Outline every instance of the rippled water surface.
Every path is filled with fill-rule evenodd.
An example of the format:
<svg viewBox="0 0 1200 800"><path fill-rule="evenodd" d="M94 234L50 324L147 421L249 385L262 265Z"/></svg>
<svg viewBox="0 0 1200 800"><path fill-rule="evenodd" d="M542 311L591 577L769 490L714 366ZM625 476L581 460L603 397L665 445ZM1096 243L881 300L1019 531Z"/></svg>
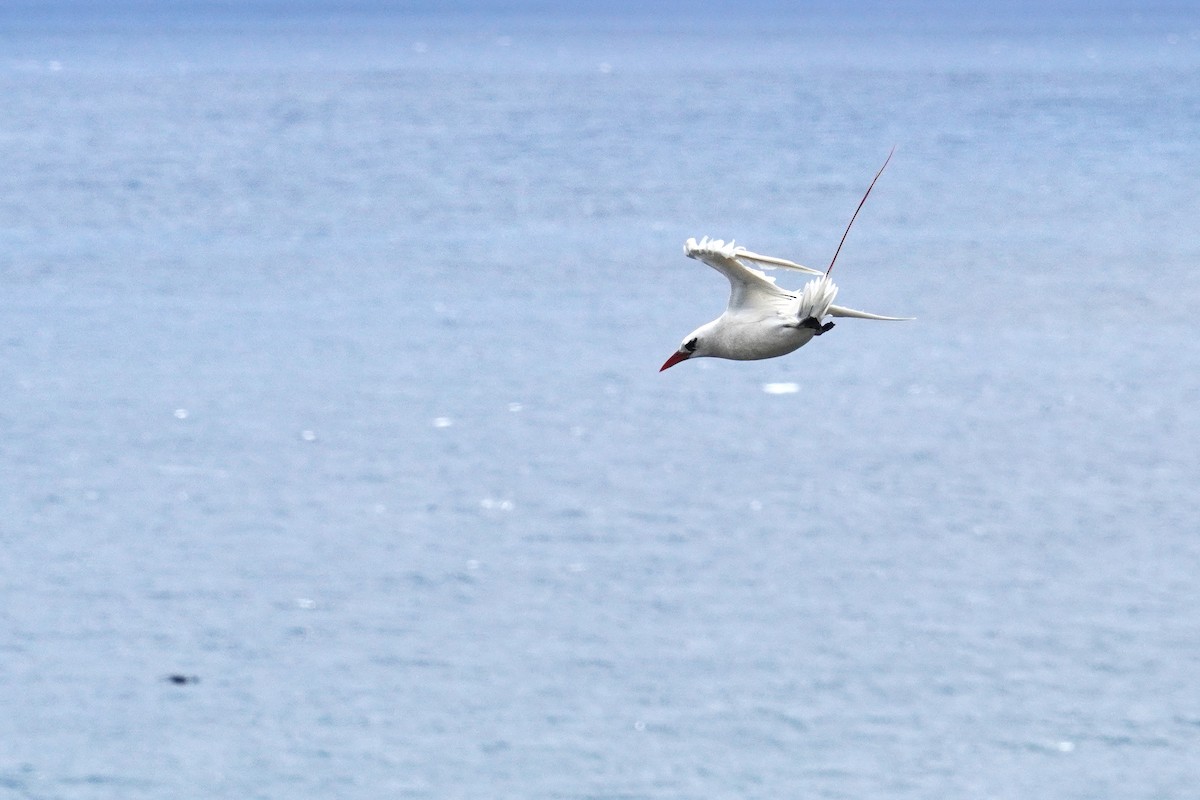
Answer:
<svg viewBox="0 0 1200 800"><path fill-rule="evenodd" d="M244 19L208 24L29 27L5 32L1 62L0 279L0 798L304 797L515 798L1178 798L1200 786L1200 496L1200 368L1196 142L1200 140L1200 20L1178 16L839 28L826 22L573 21L475 17ZM728 290L721 276L681 255L687 236L734 237L753 249L824 267L869 178L894 142L900 145L837 261L840 303L920 319L893 324L849 320L788 358L752 363L697 361L656 372L684 334L720 312Z"/></svg>

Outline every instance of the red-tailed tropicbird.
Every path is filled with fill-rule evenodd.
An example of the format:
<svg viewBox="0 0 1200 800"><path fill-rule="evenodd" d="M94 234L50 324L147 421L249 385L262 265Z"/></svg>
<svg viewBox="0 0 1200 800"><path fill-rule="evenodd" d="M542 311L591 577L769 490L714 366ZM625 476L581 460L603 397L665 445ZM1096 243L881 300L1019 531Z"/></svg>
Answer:
<svg viewBox="0 0 1200 800"><path fill-rule="evenodd" d="M875 176L859 204L826 271L822 272L784 259L756 254L729 241L689 238L684 246L685 255L703 262L725 275L732 287L727 308L721 316L690 333L661 367L660 372L684 360L706 356L737 360L755 360L781 356L793 351L834 327L834 322L823 322L825 316L894 321L912 318L882 316L832 304L838 290L829 275L851 226L891 157L891 153ZM795 270L820 276L809 281L798 294L777 287L774 279L752 265Z"/></svg>

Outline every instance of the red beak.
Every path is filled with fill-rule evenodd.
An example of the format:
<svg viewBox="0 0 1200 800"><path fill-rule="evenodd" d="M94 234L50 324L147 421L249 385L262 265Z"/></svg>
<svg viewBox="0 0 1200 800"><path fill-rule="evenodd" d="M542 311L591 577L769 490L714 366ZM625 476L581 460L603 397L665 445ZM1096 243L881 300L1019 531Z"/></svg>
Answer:
<svg viewBox="0 0 1200 800"><path fill-rule="evenodd" d="M671 355L659 370L663 371L672 366L691 357L691 354L684 351L680 351Z"/></svg>

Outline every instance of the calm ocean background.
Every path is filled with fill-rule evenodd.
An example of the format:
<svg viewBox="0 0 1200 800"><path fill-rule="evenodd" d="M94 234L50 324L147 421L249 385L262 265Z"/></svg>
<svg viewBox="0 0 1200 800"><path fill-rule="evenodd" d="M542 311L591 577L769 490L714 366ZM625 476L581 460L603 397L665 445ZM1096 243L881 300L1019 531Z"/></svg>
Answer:
<svg viewBox="0 0 1200 800"><path fill-rule="evenodd" d="M1079 798L1200 798L1200 14L1186 6L1022 7L981 12L861 3L846 8L613 6L585 11L387 5L131 3L101 13L83 2L5 7L0 27L0 799L103 798ZM826 264L861 193L893 143L899 150L859 217L834 272L845 305L920 318L900 325L851 320L789 357L754 364L699 360L657 373L684 335L725 307L725 279L681 254L684 238L708 234L820 267Z"/></svg>

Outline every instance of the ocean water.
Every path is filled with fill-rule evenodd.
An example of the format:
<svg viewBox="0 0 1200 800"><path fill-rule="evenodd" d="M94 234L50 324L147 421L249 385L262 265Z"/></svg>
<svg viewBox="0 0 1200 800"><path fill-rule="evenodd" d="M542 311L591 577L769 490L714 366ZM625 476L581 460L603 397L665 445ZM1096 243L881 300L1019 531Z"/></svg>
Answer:
<svg viewBox="0 0 1200 800"><path fill-rule="evenodd" d="M234 13L23 17L0 30L0 466L0 798L1065 798L1122 800L1193 797L1200 785L1200 325L1200 167L1200 19L1187 13L1057 12L1006 17L662 16L521 17L482 13ZM849 320L789 357L750 364L702 360L657 372L685 334L724 308L724 279L681 254L683 239L707 234L824 267L861 193L893 143L899 148L850 234L835 271L845 305L919 318L894 324Z"/></svg>

